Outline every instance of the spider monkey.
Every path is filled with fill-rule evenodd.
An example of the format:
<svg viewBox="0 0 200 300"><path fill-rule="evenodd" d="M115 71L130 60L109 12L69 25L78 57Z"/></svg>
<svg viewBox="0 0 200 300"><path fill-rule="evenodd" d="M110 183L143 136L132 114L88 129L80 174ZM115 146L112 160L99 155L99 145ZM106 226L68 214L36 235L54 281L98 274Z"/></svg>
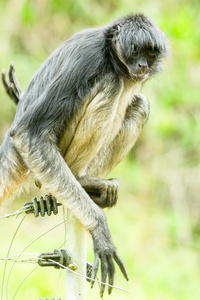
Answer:
<svg viewBox="0 0 200 300"><path fill-rule="evenodd" d="M32 79L26 91L23 93L17 81L12 64L9 73L9 84L5 78L5 72L1 75L7 92L17 105L17 112L13 123L0 149L0 203L16 194L18 187L25 185L30 178L36 181L37 185L42 185L66 206L91 234L93 241L95 255L92 276L92 287L99 267L99 259L101 263L101 279L104 284L108 278L109 285L114 285L114 260L118 265L127 281L128 275L124 262L120 257L114 245L102 207L113 206L117 202L118 186L118 180L103 178L126 156L138 138L149 114L149 101L140 91L146 81L160 72L162 59L166 57L168 50L168 44L164 35L150 19L141 14L126 16L105 26L98 28L88 29L76 34L57 49L44 63ZM101 284L100 295L104 295L105 285ZM112 287L108 287L108 294L112 292Z"/></svg>

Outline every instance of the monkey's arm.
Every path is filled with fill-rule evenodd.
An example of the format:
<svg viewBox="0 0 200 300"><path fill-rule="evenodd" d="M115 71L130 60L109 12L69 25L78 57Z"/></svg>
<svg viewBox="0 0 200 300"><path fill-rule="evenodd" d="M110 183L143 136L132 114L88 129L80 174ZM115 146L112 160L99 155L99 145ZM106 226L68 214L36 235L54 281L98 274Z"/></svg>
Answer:
<svg viewBox="0 0 200 300"><path fill-rule="evenodd" d="M38 136L32 136L30 141L29 130L23 130L16 127L11 133L12 139L15 147L34 176L43 183L44 187L59 199L66 207L70 209L76 218L88 229L91 234L93 239L95 258L92 275L92 279L95 278L99 265L99 258L101 261L102 282L106 282L106 278L109 277L109 283L112 285L114 281L114 264L113 260L115 260L119 266L126 279L128 279L128 275L124 263L118 254L111 237L104 213L90 198L78 182L71 172L53 141L54 138L45 133ZM102 296L106 287L102 284L100 292ZM22 124L26 124L26 113L23 117ZM109 294L113 290L109 286Z"/></svg>
<svg viewBox="0 0 200 300"><path fill-rule="evenodd" d="M15 104L19 104L18 103L23 94L22 90L18 82L15 72L14 63L10 63L9 68L9 73L8 71L9 77L9 82L7 82L6 78L6 74L4 69L1 71L2 81L5 89L9 97L13 100Z"/></svg>

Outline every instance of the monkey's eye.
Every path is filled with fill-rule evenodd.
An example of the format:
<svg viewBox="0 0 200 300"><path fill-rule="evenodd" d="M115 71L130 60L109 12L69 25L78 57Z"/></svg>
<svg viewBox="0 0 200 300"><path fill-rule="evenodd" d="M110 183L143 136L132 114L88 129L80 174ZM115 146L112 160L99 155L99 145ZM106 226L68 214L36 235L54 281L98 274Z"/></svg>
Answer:
<svg viewBox="0 0 200 300"><path fill-rule="evenodd" d="M138 56L138 51L136 50L132 52L133 57L134 57Z"/></svg>
<svg viewBox="0 0 200 300"><path fill-rule="evenodd" d="M153 51L148 51L148 53L147 53L150 58L155 58L156 56L155 52Z"/></svg>

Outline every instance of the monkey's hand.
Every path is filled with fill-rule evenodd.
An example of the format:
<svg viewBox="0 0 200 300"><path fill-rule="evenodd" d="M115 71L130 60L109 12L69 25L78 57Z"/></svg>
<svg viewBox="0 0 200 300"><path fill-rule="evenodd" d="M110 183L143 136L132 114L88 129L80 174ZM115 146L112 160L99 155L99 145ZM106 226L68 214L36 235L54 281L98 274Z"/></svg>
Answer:
<svg viewBox="0 0 200 300"><path fill-rule="evenodd" d="M9 82L7 82L6 78L6 74L4 69L1 71L2 81L5 89L10 98L16 103L14 104L18 104L19 101L23 93L21 88L18 82L15 72L14 64L12 63L10 63L9 68L9 73L8 71L9 78Z"/></svg>
<svg viewBox="0 0 200 300"><path fill-rule="evenodd" d="M110 207L114 206L117 202L118 196L118 190L119 184L118 180L114 179L107 179L109 180L97 178L86 175L78 178L77 179L84 189L89 195L92 200L100 207L103 208Z"/></svg>
<svg viewBox="0 0 200 300"><path fill-rule="evenodd" d="M112 286L114 283L114 274L115 272L114 261L117 263L120 269L124 276L127 280L129 279L127 270L123 261L119 255L114 245L106 222L106 217L105 219L105 223L103 219L103 224L99 224L98 228L91 233L93 239L94 251L95 256L94 261L91 279L91 289L94 284L94 280L96 277L99 266L99 260L101 260L101 281L102 282L100 289L100 296L102 297L104 293L105 289L105 285L102 283L106 283L107 278L108 276L108 282L110 286L108 288L108 294L111 294L112 290Z"/></svg>

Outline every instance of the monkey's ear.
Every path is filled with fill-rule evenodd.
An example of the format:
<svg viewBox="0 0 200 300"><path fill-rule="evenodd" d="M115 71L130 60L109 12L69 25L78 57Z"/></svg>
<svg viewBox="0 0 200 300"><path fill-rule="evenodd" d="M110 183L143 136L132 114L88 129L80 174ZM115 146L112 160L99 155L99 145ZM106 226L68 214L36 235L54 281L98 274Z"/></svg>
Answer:
<svg viewBox="0 0 200 300"><path fill-rule="evenodd" d="M117 25L115 28L115 30L113 34L113 36L112 41L115 45L119 39L118 40L118 36L120 33L120 29L121 31L120 25Z"/></svg>
<svg viewBox="0 0 200 300"><path fill-rule="evenodd" d="M112 42L115 44L117 43L118 39L118 35L117 34L113 34Z"/></svg>

